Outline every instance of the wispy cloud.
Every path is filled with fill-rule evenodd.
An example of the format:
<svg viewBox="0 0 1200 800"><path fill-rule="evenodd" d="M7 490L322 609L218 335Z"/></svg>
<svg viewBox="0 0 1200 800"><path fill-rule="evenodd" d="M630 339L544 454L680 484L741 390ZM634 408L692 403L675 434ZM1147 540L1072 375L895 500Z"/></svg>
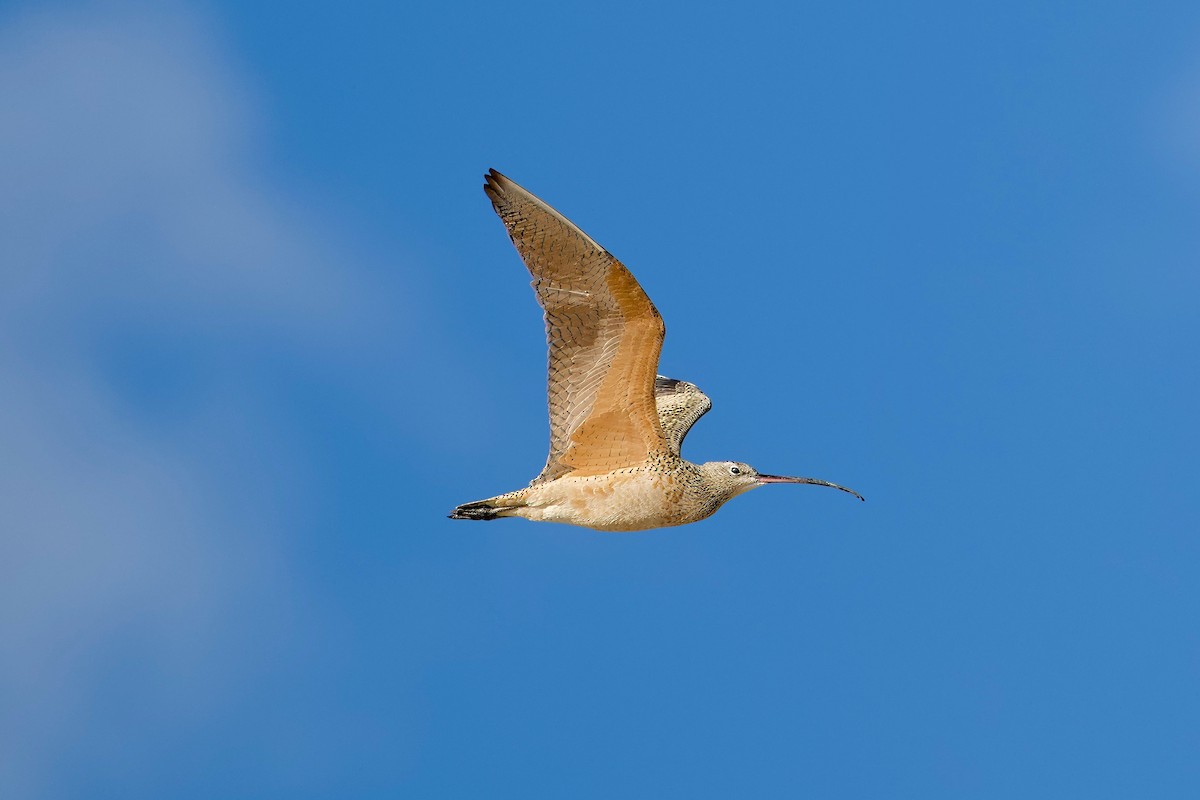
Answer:
<svg viewBox="0 0 1200 800"><path fill-rule="evenodd" d="M1152 105L1153 111L1149 120L1152 139L1161 157L1173 171L1191 176L1200 168L1200 59L1193 56L1177 66L1177 70L1172 79L1159 89Z"/></svg>
<svg viewBox="0 0 1200 800"><path fill-rule="evenodd" d="M29 797L52 792L57 758L92 725L99 696L94 670L117 641L134 641L146 660L168 663L174 679L139 688L129 701L183 712L213 700L238 627L238 604L275 598L280 625L286 625L288 603L301 603L277 540L289 517L278 495L301 495L304 479L303 458L290 458L284 437L276 435L268 396L253 366L264 352L318 352L352 342L389 317L337 255L336 235L251 169L257 123L246 91L201 21L176 7L147 14L62 10L7 19L0 35L0 274L0 473L3 522L0 549L0 692L7 700L0 731L0 796ZM112 372L125 347L163 347L185 386L166 423L131 411ZM270 474L250 493L237 491L223 469L231 452L271 450Z"/></svg>

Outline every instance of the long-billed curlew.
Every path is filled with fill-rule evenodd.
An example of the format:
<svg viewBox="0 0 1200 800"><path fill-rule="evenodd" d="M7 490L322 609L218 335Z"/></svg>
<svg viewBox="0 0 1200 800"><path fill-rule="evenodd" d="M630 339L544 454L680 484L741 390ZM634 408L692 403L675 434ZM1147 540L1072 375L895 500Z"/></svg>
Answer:
<svg viewBox="0 0 1200 800"><path fill-rule="evenodd" d="M680 447L691 426L711 408L711 400L693 384L656 375L665 329L661 316L628 269L586 234L544 202L495 170L490 170L483 188L533 277L532 284L544 312L549 350L548 387L551 440L547 464L527 488L459 506L449 516L454 519L490 520L504 516L558 522L607 531L631 531L690 523L706 518L733 497L768 483L817 484L862 496L848 488L816 478L763 475L744 463L727 461L694 464L681 458Z"/></svg>

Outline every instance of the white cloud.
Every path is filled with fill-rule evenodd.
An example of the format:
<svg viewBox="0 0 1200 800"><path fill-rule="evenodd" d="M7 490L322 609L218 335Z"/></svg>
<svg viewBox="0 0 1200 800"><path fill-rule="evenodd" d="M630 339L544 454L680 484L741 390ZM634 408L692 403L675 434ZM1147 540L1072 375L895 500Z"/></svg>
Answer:
<svg viewBox="0 0 1200 800"><path fill-rule="evenodd" d="M179 8L152 11L59 10L10 19L0 33L0 309L0 486L4 517L0 543L0 689L6 705L0 732L0 797L52 795L57 758L86 725L98 691L90 667L118 639L135 639L148 659L160 660L187 683L147 687L138 700L182 709L214 700L230 640L238 638L236 607L252 598L283 597L302 603L286 575L286 551L276 542L287 516L277 498L248 499L232 492L213 452L238 447L241 436L276 449L274 487L281 493L302 493L304 469L272 427L271 410L250 385L231 399L231 385L247 379L244 351L268 344L306 354L353 341L390 316L353 278L313 215L250 170L257 124L246 92L199 20ZM142 340L181 340L213 346L222 367L200 379L195 407L164 431L128 412L97 359L101 341L117 332Z"/></svg>

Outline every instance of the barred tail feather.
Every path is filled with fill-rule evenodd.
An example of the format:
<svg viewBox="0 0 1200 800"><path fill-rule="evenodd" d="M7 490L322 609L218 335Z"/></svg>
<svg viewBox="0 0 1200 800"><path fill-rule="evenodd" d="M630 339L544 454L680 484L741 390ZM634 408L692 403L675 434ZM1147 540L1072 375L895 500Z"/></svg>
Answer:
<svg viewBox="0 0 1200 800"><path fill-rule="evenodd" d="M518 492L511 495L505 495L459 505L449 515L449 519L489 520L517 515L513 511L525 505Z"/></svg>
<svg viewBox="0 0 1200 800"><path fill-rule="evenodd" d="M497 519L499 509L492 506L485 500L461 505L455 508L449 515L449 519L488 520Z"/></svg>

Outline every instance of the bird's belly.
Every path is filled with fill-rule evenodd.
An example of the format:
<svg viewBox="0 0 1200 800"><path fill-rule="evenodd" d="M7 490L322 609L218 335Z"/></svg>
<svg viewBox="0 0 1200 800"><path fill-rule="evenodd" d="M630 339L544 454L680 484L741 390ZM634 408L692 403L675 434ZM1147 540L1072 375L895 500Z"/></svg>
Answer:
<svg viewBox="0 0 1200 800"><path fill-rule="evenodd" d="M604 531L621 532L682 524L688 521L679 505L681 490L669 474L665 476L638 470L601 476L576 477L566 476L535 488L527 499L527 506L521 515L534 520L560 522Z"/></svg>

